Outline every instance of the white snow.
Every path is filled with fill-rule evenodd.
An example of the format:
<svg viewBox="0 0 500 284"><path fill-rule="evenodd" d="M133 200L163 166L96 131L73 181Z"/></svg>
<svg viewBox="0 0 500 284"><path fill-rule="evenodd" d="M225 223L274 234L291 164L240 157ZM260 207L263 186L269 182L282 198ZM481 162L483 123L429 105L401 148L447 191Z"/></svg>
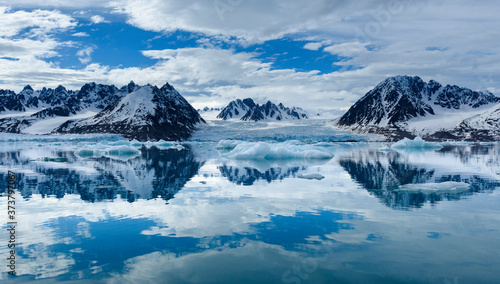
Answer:
<svg viewBox="0 0 500 284"><path fill-rule="evenodd" d="M396 149L438 149L443 147L438 143L427 142L422 139L422 138L417 136L414 140L409 139L405 138L391 145L391 148Z"/></svg>
<svg viewBox="0 0 500 284"><path fill-rule="evenodd" d="M26 109L26 111L22 112L7 111L0 114L0 119L5 118L15 117L30 116L35 113L44 109Z"/></svg>
<svg viewBox="0 0 500 284"><path fill-rule="evenodd" d="M66 117L57 117L41 120L35 123L29 127L23 130L22 133L29 134L48 134L52 132L56 128L65 122L69 120L85 118L94 116L97 112L87 110L83 112L72 116Z"/></svg>
<svg viewBox="0 0 500 284"><path fill-rule="evenodd" d="M434 106L435 115L429 115L422 117L417 117L409 120L403 124L407 130L416 132L414 133L425 134L432 133L441 130L448 130L454 128L463 121L467 119L484 113L493 107L490 105L486 105L475 109L469 106L461 106L460 110L445 109L438 106Z"/></svg>
<svg viewBox="0 0 500 284"><path fill-rule="evenodd" d="M464 121L469 127L476 129L481 129L500 130L500 104L497 105L489 109L485 112L479 115L474 116L469 118Z"/></svg>
<svg viewBox="0 0 500 284"><path fill-rule="evenodd" d="M152 100L153 98L152 88L150 85L146 85L127 95L121 99L119 103L109 115L108 117L115 121L122 121L128 118L131 118L131 122L135 120L133 118L142 119L144 115L148 114L154 114L155 105ZM117 112L120 111L120 114Z"/></svg>
<svg viewBox="0 0 500 284"><path fill-rule="evenodd" d="M436 193L457 193L466 191L469 189L470 185L466 183L462 182L456 182L448 181L450 182L434 183L412 184L408 184L400 186L397 190L408 192Z"/></svg>

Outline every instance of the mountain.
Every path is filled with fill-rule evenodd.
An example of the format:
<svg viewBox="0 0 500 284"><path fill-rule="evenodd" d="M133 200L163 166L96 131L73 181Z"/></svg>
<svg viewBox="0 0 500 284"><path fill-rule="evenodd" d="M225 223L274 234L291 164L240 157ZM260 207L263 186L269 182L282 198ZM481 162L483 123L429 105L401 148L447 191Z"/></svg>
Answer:
<svg viewBox="0 0 500 284"><path fill-rule="evenodd" d="M500 101L500 99L489 92L483 93L460 87L448 85L444 86L433 80L426 83L420 77L400 76L388 78L375 87L353 105L336 123L340 128L355 130L361 132L370 132L391 135L393 139L399 139L403 136L427 135L436 139L453 139L453 135L440 135L435 133L442 133L451 130L463 121L470 117L482 114Z"/></svg>
<svg viewBox="0 0 500 284"><path fill-rule="evenodd" d="M103 110L92 117L83 119L67 121L53 131L55 133L111 133L120 134L129 139L136 139L140 141L159 140L182 140L188 138L194 129L196 124L204 122L204 121L195 109L170 85L167 83L160 88L154 86L148 85L140 87L135 86L127 89L130 93L112 103Z"/></svg>
<svg viewBox="0 0 500 284"><path fill-rule="evenodd" d="M232 118L237 119L241 119L248 111L256 106L255 102L250 98L249 98L242 100L238 99L234 101L231 101L227 106L223 108L219 114L218 113L217 118L225 120L231 119Z"/></svg>
<svg viewBox="0 0 500 284"><path fill-rule="evenodd" d="M49 118L62 117L70 117L86 110L99 111L103 109L111 103L122 97L128 93L129 86L119 89L112 85L107 85L92 83L84 84L81 89L77 91L67 90L64 86L60 85L54 89L45 87L41 90L36 91L29 85L25 86L23 90L17 94L9 90L0 90L0 114L3 118L0 119L0 132L20 133L29 127L36 123ZM129 85L137 86L132 81Z"/></svg>
<svg viewBox="0 0 500 284"><path fill-rule="evenodd" d="M280 120L308 119L307 114L301 108L295 107L290 108L286 107L281 103L276 105L270 101L262 105L256 104L250 97L243 100L238 99L235 101L231 101L227 106L222 109L217 118L225 120L232 119L238 119L246 121L275 120L282 121Z"/></svg>

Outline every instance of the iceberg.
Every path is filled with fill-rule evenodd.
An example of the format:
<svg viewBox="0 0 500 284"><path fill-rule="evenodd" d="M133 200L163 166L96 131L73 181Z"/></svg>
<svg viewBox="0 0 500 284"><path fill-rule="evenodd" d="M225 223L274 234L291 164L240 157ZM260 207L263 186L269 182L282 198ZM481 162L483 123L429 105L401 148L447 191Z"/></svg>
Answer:
<svg viewBox="0 0 500 284"><path fill-rule="evenodd" d="M127 160L127 159L135 157L141 154L140 150L124 145L115 146L97 145L88 145L75 152L76 156L82 159L89 158L94 158L105 157L123 159Z"/></svg>
<svg viewBox="0 0 500 284"><path fill-rule="evenodd" d="M315 179L317 180L321 180L325 177L318 173L310 173L312 174L307 174L299 175L298 178L311 180Z"/></svg>
<svg viewBox="0 0 500 284"><path fill-rule="evenodd" d="M234 159L265 160L297 159L332 159L333 154L308 145L295 145L295 143L277 143L255 142L243 142L239 141L233 149L229 152L221 154L222 157ZM224 142L219 146L224 146L229 147L228 143Z"/></svg>
<svg viewBox="0 0 500 284"><path fill-rule="evenodd" d="M438 149L442 148L441 144L437 143L428 142L424 141L421 137L417 136L413 140L406 138L403 139L391 145L391 148L396 149Z"/></svg>
<svg viewBox="0 0 500 284"><path fill-rule="evenodd" d="M218 149L226 149L231 150L235 148L238 145L244 142L245 141L237 140L222 140L221 139L215 148Z"/></svg>

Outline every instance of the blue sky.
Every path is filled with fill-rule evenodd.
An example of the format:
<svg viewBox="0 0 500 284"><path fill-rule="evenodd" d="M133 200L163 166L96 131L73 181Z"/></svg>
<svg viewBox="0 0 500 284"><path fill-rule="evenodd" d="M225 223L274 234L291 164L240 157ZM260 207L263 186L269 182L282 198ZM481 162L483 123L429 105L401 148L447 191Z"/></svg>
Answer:
<svg viewBox="0 0 500 284"><path fill-rule="evenodd" d="M311 1L247 0L183 0L138 0L88 1L81 3L59 0L36 1L32 0L0 1L0 88L18 91L27 83L36 88L62 85L74 90L91 81L120 86L132 80L137 83L161 85L168 81L196 107L210 106L219 107L236 98L254 97L257 101L271 100L312 110L321 109L337 114L342 112L374 86L388 76L403 75L419 75L425 80L434 79L444 84L455 84L478 90L488 90L499 96L500 20L496 14L500 7L497 1L411 1L401 0L369 1L315 0Z"/></svg>

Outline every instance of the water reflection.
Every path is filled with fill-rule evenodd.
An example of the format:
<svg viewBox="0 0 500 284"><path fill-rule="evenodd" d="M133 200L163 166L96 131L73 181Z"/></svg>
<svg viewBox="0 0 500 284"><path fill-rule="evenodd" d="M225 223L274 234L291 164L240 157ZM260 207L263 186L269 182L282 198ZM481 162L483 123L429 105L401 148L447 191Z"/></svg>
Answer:
<svg viewBox="0 0 500 284"><path fill-rule="evenodd" d="M335 159L321 162L290 160L280 162L228 160L215 156L213 151L204 157L205 147L187 145L173 149L145 148L131 156L83 155L77 151L25 149L0 153L2 168L12 168L18 173L21 198L19 215L21 244L18 248L20 268L17 281L45 280L49 282L144 283L422 283L446 283L447 279L460 279L460 283L476 282L493 283L497 280L500 209L498 205L498 150L498 146L447 146L440 150L422 153L380 152L378 146L335 150ZM432 186L450 181L468 184L465 190L434 190ZM321 180L298 178L313 174L324 176ZM423 206L449 200L445 206ZM6 188L5 175L0 178L2 190ZM7 247L2 246L0 255L7 254ZM0 199L1 207L6 204L4 195ZM417 210L391 210L398 209L421 208Z"/></svg>
<svg viewBox="0 0 500 284"><path fill-rule="evenodd" d="M17 168L21 167L18 177L19 183L19 191L24 198L28 198L34 194L39 194L43 197L50 196L61 198L68 194L78 194L82 200L93 202L114 199L118 196L131 202L140 198L144 199L159 198L169 200L196 174L203 163L195 159L194 155L188 148L180 149L159 149L155 147L148 148L144 147L140 151L140 155L132 157L114 157L104 156L94 157L90 155L83 157L72 151L56 151L49 153L50 157L31 159L23 151L0 153L4 165L9 164ZM5 172L1 172L0 177L1 182L0 186L3 191L7 188Z"/></svg>
<svg viewBox="0 0 500 284"><path fill-rule="evenodd" d="M219 169L223 177L225 177L230 181L239 185L243 185L247 186L252 185L259 180L264 180L269 183L276 180L282 180L289 177L295 177L300 170L304 170L306 168L304 167L278 168L271 168L261 171L259 169L248 167L236 167L225 165L221 165Z"/></svg>
<svg viewBox="0 0 500 284"><path fill-rule="evenodd" d="M399 209L421 208L427 201L432 205L444 200L453 201L481 192L491 192L500 186L500 181L497 174L491 171L498 167L498 145L483 146L479 145L462 146L446 146L437 151L427 152L414 152L396 151L382 152L376 149L352 152L339 158L339 163L350 175L356 182L391 208ZM481 168L488 168L490 172L483 172ZM459 184L467 184L465 188Z"/></svg>

